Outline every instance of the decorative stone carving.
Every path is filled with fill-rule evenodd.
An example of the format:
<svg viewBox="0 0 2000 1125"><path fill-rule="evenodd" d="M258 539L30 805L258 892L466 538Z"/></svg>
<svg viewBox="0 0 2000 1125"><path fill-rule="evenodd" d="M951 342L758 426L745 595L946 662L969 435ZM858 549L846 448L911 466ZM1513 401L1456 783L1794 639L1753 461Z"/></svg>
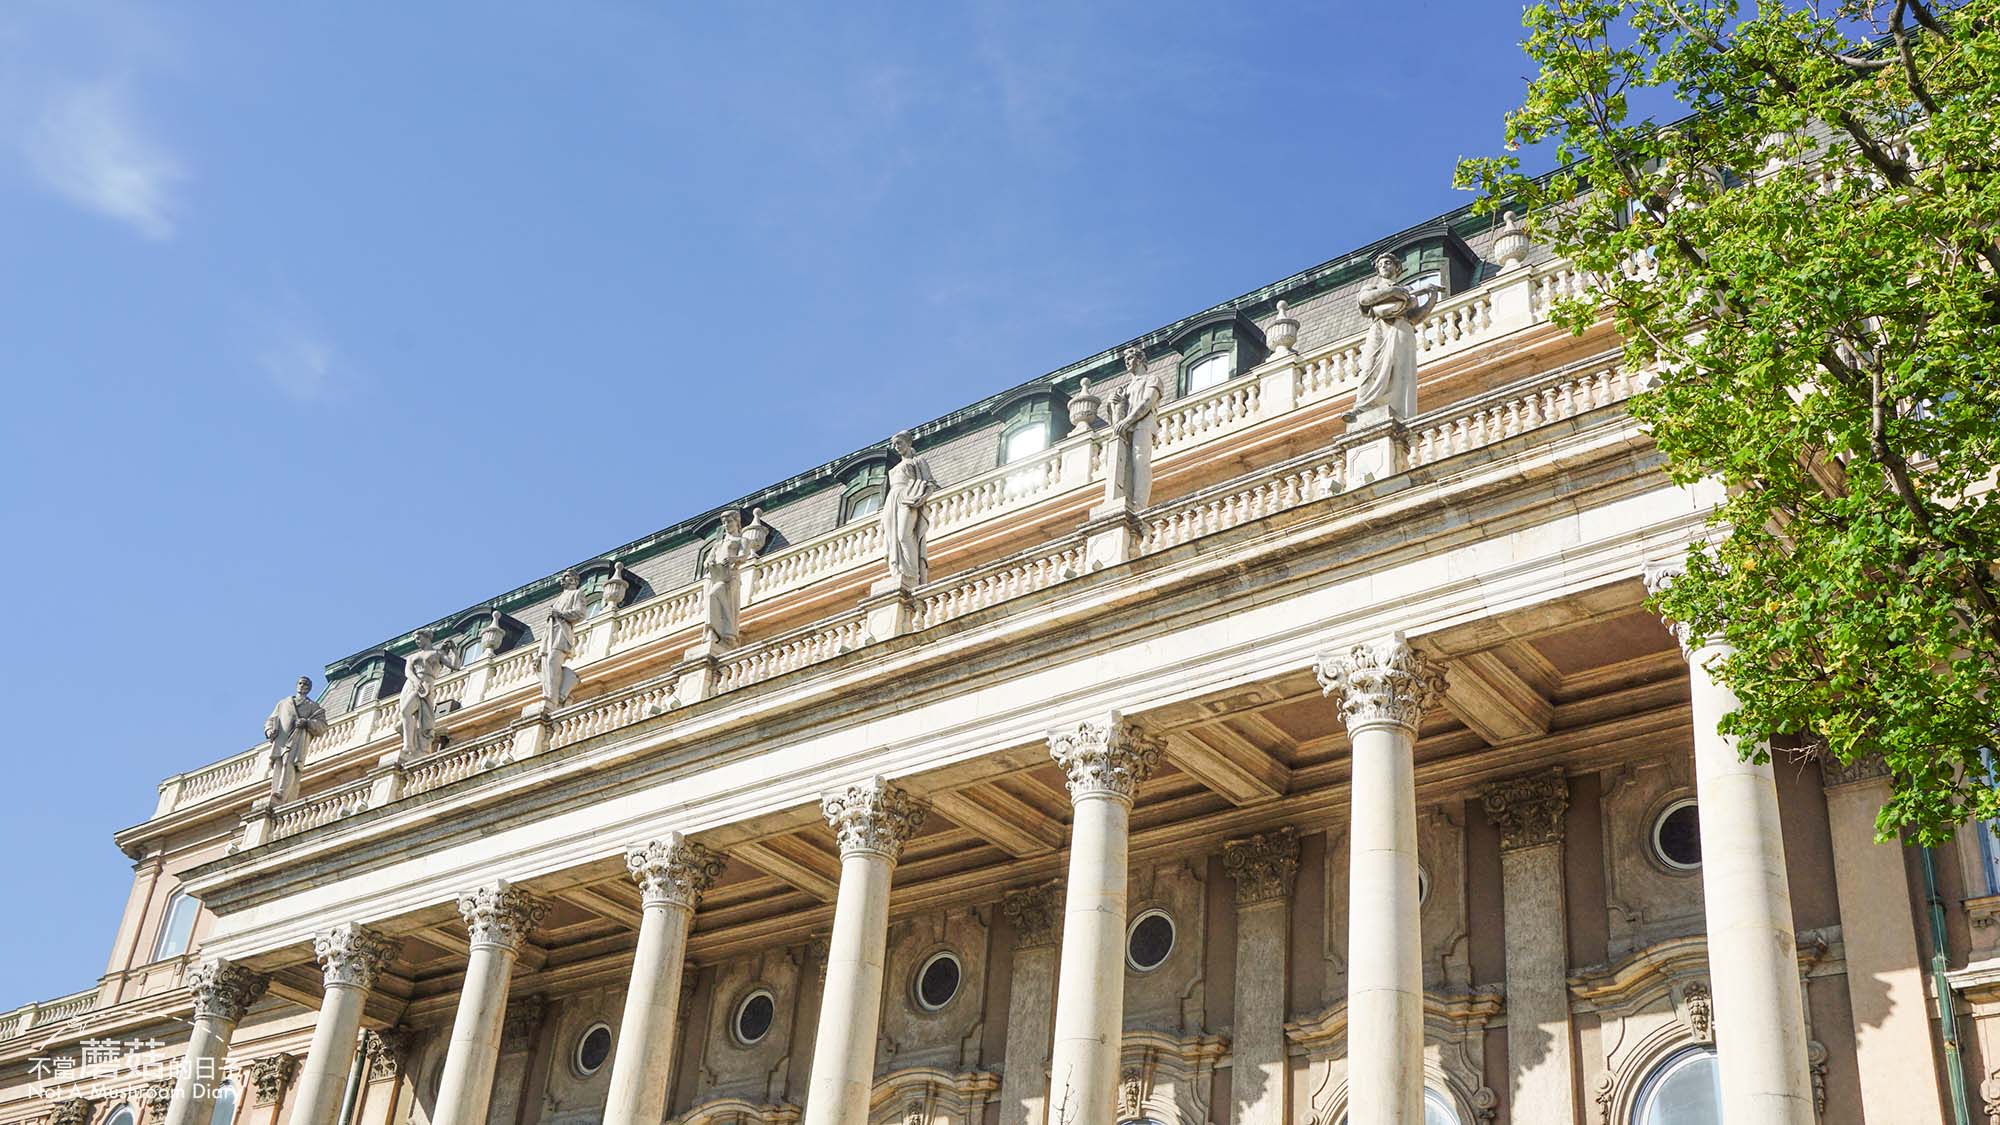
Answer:
<svg viewBox="0 0 2000 1125"><path fill-rule="evenodd" d="M603 583L600 592L601 600L607 611L618 609L624 605L630 592L632 584L621 563L614 562L612 570ZM761 508L757 512L761 517Z"/></svg>
<svg viewBox="0 0 2000 1125"><path fill-rule="evenodd" d="M313 680L302 675L297 681L294 695L279 700L264 724L264 734L270 745L271 769L269 795L274 802L290 801L298 796L298 777L309 736L323 733L328 727L325 709L311 697Z"/></svg>
<svg viewBox="0 0 2000 1125"><path fill-rule="evenodd" d="M402 1026L381 1030L364 1030L361 1037L363 1054L368 1062L370 1077L376 1080L395 1079L402 1071L409 1054L413 1036L412 1029Z"/></svg>
<svg viewBox="0 0 2000 1125"><path fill-rule="evenodd" d="M196 966L188 972L187 985L194 1001L194 1015L196 1019L213 1018L232 1023L239 1022L249 1007L262 997L269 983L268 975L256 973L228 961L213 959Z"/></svg>
<svg viewBox="0 0 2000 1125"><path fill-rule="evenodd" d="M1273 358L1287 358L1295 354L1295 346L1299 332L1300 322L1292 316L1285 301L1279 299L1276 303L1276 315L1265 331L1266 341L1272 347Z"/></svg>
<svg viewBox="0 0 2000 1125"><path fill-rule="evenodd" d="M888 473L885 499L880 516L888 568L887 589L911 589L928 580L928 566L925 552L928 529L927 500L938 489L938 483L926 461L916 453L911 432L904 430L891 437L891 447L901 460Z"/></svg>
<svg viewBox="0 0 2000 1125"><path fill-rule="evenodd" d="M1827 1100L1827 1083L1830 1053L1827 1047L1818 1040L1809 1040L1807 1046L1807 1057L1816 1118L1823 1119Z"/></svg>
<svg viewBox="0 0 2000 1125"><path fill-rule="evenodd" d="M516 1053L529 1050L536 1032L540 1028L546 1009L545 999L541 995L535 994L510 1003L506 1007L502 1025L501 1053Z"/></svg>
<svg viewBox="0 0 2000 1125"><path fill-rule="evenodd" d="M647 906L662 904L680 907L690 911L697 909L702 895L719 878L724 862L721 855L675 832L662 839L631 848L626 855L627 871L641 889L643 902Z"/></svg>
<svg viewBox="0 0 2000 1125"><path fill-rule="evenodd" d="M1433 288L1415 292L1399 283L1405 270L1399 257L1384 253L1375 259L1375 279L1358 294L1359 309L1369 323L1359 359L1361 382L1347 420L1357 426L1406 420L1416 413L1417 324L1434 308L1439 292Z"/></svg>
<svg viewBox="0 0 2000 1125"><path fill-rule="evenodd" d="M72 1098L59 1103L49 1120L50 1125L88 1125L94 1113L94 1102L84 1098Z"/></svg>
<svg viewBox="0 0 2000 1125"><path fill-rule="evenodd" d="M821 812L836 835L842 856L860 853L882 856L893 862L899 857L902 847L921 827L929 809L900 788L878 776L822 797Z"/></svg>
<svg viewBox="0 0 2000 1125"><path fill-rule="evenodd" d="M1226 842L1223 853L1224 868L1235 882L1236 902L1241 906L1290 899L1299 863L1300 845L1295 831L1287 826L1275 831Z"/></svg>
<svg viewBox="0 0 2000 1125"><path fill-rule="evenodd" d="M1822 771L1823 788L1829 789L1889 777L1889 772L1886 762L1879 753L1871 753L1863 756L1850 763L1842 763L1822 749L1819 754Z"/></svg>
<svg viewBox="0 0 2000 1125"><path fill-rule="evenodd" d="M1988 1116L1988 1125L2000 1125L2000 1069L1995 1069L1982 1083L1979 1091L1982 1102L1982 1112Z"/></svg>
<svg viewBox="0 0 2000 1125"><path fill-rule="evenodd" d="M527 892L501 880L460 895L458 908L472 945L494 945L516 952L528 934L541 922L548 909L548 905Z"/></svg>
<svg viewBox="0 0 2000 1125"><path fill-rule="evenodd" d="M1402 725L1414 733L1423 712L1441 700L1448 684L1443 671L1422 653L1412 648L1400 631L1379 641L1352 646L1347 652L1320 656L1315 671L1325 695L1339 698L1342 715L1350 733L1363 726L1378 724Z"/></svg>
<svg viewBox="0 0 2000 1125"><path fill-rule="evenodd" d="M1088 432L1094 428L1102 401L1101 396L1093 394L1088 377L1079 380L1079 389L1068 401L1067 409L1072 428L1070 432L1072 436Z"/></svg>
<svg viewBox="0 0 2000 1125"><path fill-rule="evenodd" d="M1693 1036L1699 1043L1714 1043L1715 1028L1712 996L1707 985L1701 981L1691 981L1682 988L1682 1001L1685 1019Z"/></svg>
<svg viewBox="0 0 2000 1125"><path fill-rule="evenodd" d="M433 630L418 629L414 636L416 648L404 661L405 680L399 699L399 720L402 738L399 761L405 766L429 755L439 748L442 738L437 726L436 692L438 680L457 667L456 657L450 649L436 645Z"/></svg>
<svg viewBox="0 0 2000 1125"><path fill-rule="evenodd" d="M254 1092L254 1105L275 1105L281 1103L285 1093L295 1079L300 1069L300 1060L294 1055L283 1052L254 1060L249 1069L250 1083Z"/></svg>
<svg viewBox="0 0 2000 1125"><path fill-rule="evenodd" d="M550 707L560 706L566 702L579 677L565 665L576 649L575 627L584 620L587 610L586 597L581 589L580 580L574 572L565 571L560 579L561 593L554 599L548 620L540 635L537 657L542 699Z"/></svg>
<svg viewBox="0 0 2000 1125"><path fill-rule="evenodd" d="M743 535L741 513L733 508L722 512L720 535L709 555L703 572L704 640L710 647L719 649L734 646L739 640L738 616L741 600L741 565L750 553Z"/></svg>
<svg viewBox="0 0 2000 1125"><path fill-rule="evenodd" d="M1128 1068L1122 1073L1119 1089L1119 1118L1127 1119L1141 1116L1145 1099L1145 1075L1137 1068Z"/></svg>
<svg viewBox="0 0 2000 1125"><path fill-rule="evenodd" d="M1530 238L1520 225L1514 211L1504 211L1502 228L1492 247L1492 251L1503 272L1510 271L1524 265L1531 249Z"/></svg>
<svg viewBox="0 0 2000 1125"><path fill-rule="evenodd" d="M1109 404L1111 429L1106 470L1105 508L1141 509L1149 505L1152 482L1151 458L1158 417L1158 407L1166 393L1159 376L1147 373L1143 350L1128 346L1122 355L1128 379L1113 395Z"/></svg>
<svg viewBox="0 0 2000 1125"><path fill-rule="evenodd" d="M1002 909L1015 931L1015 949L1024 949L1053 946L1059 943L1064 902L1062 879L1056 879L1037 885L1009 892L1003 899Z"/></svg>
<svg viewBox="0 0 2000 1125"><path fill-rule="evenodd" d="M373 989L380 971L399 952L400 942L355 923L344 923L314 937L314 952L323 969L325 983L328 987L349 986L365 991Z"/></svg>
<svg viewBox="0 0 2000 1125"><path fill-rule="evenodd" d="M1131 802L1140 786L1164 757L1164 740L1144 734L1139 726L1113 711L1105 721L1083 721L1070 728L1050 732L1049 739L1051 756L1067 775L1067 786L1073 802L1090 797L1106 797Z"/></svg>
<svg viewBox="0 0 2000 1125"><path fill-rule="evenodd" d="M750 522L744 525L742 532L746 557L755 557L761 555L770 540L773 530L769 524L764 521L762 507L752 507Z"/></svg>
<svg viewBox="0 0 2000 1125"><path fill-rule="evenodd" d="M502 612L496 609L491 612L489 621L479 630L483 655L490 656L497 654L505 643L508 633L502 622Z"/></svg>
<svg viewBox="0 0 2000 1125"><path fill-rule="evenodd" d="M1675 580L1685 573L1686 568L1685 559L1676 558L1664 561L1646 563L1642 571L1642 580L1650 596L1657 597L1665 592ZM1690 655L1697 642L1688 624L1674 621L1664 621L1669 630L1673 633L1685 656Z"/></svg>
<svg viewBox="0 0 2000 1125"><path fill-rule="evenodd" d="M1482 1122L1493 1122L1497 1117L1498 1096L1491 1088L1481 1085L1470 1097L1469 1101L1476 1120Z"/></svg>
<svg viewBox="0 0 2000 1125"><path fill-rule="evenodd" d="M1500 831L1502 851L1561 843L1564 837L1564 822L1568 801L1568 785L1561 769L1549 772L1507 779L1486 786L1481 792L1481 801L1487 816Z"/></svg>
<svg viewBox="0 0 2000 1125"><path fill-rule="evenodd" d="M170 1078L157 1080L147 1083L140 1096L150 1120L157 1121L163 1120L170 1107L176 1081Z"/></svg>

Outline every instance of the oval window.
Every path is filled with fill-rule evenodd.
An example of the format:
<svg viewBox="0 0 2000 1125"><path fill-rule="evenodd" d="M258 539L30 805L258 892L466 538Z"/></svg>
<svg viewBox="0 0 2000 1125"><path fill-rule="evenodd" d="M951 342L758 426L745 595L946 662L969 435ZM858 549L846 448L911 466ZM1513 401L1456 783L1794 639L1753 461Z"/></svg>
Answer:
<svg viewBox="0 0 2000 1125"><path fill-rule="evenodd" d="M1715 1051L1708 1048L1692 1048L1673 1056L1653 1072L1642 1086L1632 1116L1633 1125L1716 1125L1721 1122L1719 1076Z"/></svg>
<svg viewBox="0 0 2000 1125"><path fill-rule="evenodd" d="M1127 957L1129 966L1136 971L1145 972L1152 971L1165 962L1172 952L1175 944L1175 927L1170 917L1162 910L1154 909L1141 914L1128 928Z"/></svg>
<svg viewBox="0 0 2000 1125"><path fill-rule="evenodd" d="M939 952L926 959L920 968L915 981L915 994L918 1005L926 1011L937 1011L948 1005L958 994L962 977L962 967L957 957L951 952Z"/></svg>
<svg viewBox="0 0 2000 1125"><path fill-rule="evenodd" d="M1672 803L1660 815L1653 826L1652 841L1655 854L1664 864L1675 870L1686 871L1700 868L1702 857L1697 801L1689 798Z"/></svg>
<svg viewBox="0 0 2000 1125"><path fill-rule="evenodd" d="M761 1041L769 1034L775 1018L775 1002L771 991L760 989L751 993L739 1004L732 1025L735 1038L740 1045L751 1046Z"/></svg>
<svg viewBox="0 0 2000 1125"><path fill-rule="evenodd" d="M578 1076L589 1077L601 1070L611 1055L613 1038L611 1030L607 1024L600 1022L588 1028L578 1039L573 1054L573 1066Z"/></svg>

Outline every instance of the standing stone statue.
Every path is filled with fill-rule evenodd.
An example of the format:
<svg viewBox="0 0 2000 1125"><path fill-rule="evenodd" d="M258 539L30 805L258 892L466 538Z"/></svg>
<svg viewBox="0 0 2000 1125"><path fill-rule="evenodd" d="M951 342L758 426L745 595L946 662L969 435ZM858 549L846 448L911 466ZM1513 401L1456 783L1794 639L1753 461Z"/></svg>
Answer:
<svg viewBox="0 0 2000 1125"><path fill-rule="evenodd" d="M553 602L548 622L541 636L538 657L543 701L550 707L562 706L577 682L577 674L565 665L576 649L575 628L585 617L587 606L578 575L567 570L560 578L562 591Z"/></svg>
<svg viewBox="0 0 2000 1125"><path fill-rule="evenodd" d="M310 677L302 676L297 681L295 695L279 700L264 725L265 738L270 742L271 770L270 798L275 802L290 802L298 796L299 776L308 736L323 733L328 725L324 708L310 697L313 683Z"/></svg>
<svg viewBox="0 0 2000 1125"><path fill-rule="evenodd" d="M405 681L399 699L399 715L402 740L400 762L406 765L428 755L436 749L441 737L436 725L437 714L436 701L437 681L445 674L458 668L456 656L449 648L437 646L432 629L418 629L415 634L416 650L406 657L404 667Z"/></svg>
<svg viewBox="0 0 2000 1125"><path fill-rule="evenodd" d="M926 503L939 485L925 461L916 453L911 432L906 430L893 435L890 445L901 461L888 473L885 499L880 514L888 567L888 587L892 589L910 589L927 582L928 570L925 549L928 526Z"/></svg>
<svg viewBox="0 0 2000 1125"><path fill-rule="evenodd" d="M1364 426L1390 420L1403 421L1416 413L1417 324L1433 310L1439 290L1429 288L1415 292L1399 283L1404 271L1399 257L1385 253L1375 258L1376 277L1358 295L1359 308L1369 323L1360 358L1361 381L1353 409L1345 416L1349 422Z"/></svg>
<svg viewBox="0 0 2000 1125"><path fill-rule="evenodd" d="M738 614L741 597L741 564L749 555L739 510L731 509L723 512L721 534L707 561L703 576L705 611L704 637L707 644L717 649L734 646L739 641Z"/></svg>
<svg viewBox="0 0 2000 1125"><path fill-rule="evenodd" d="M1158 407L1166 392L1159 376L1147 373L1143 352L1138 347L1129 347L1122 353L1128 380L1112 397L1110 405L1111 437L1106 478L1105 505L1143 508L1149 504L1152 484L1151 458L1158 417Z"/></svg>

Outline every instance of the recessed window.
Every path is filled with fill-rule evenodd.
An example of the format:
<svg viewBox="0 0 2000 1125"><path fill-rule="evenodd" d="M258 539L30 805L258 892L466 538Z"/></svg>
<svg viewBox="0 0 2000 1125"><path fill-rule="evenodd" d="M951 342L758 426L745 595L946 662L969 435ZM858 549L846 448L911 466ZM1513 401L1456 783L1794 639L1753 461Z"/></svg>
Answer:
<svg viewBox="0 0 2000 1125"><path fill-rule="evenodd" d="M358 670L356 680L351 697L350 709L358 708L377 699L383 674L383 666L379 660L371 660Z"/></svg>
<svg viewBox="0 0 2000 1125"><path fill-rule="evenodd" d="M1174 948L1176 935L1173 921L1164 911L1155 909L1141 914L1128 928L1127 951L1128 966L1137 971L1148 972L1156 969L1167 960Z"/></svg>
<svg viewBox="0 0 2000 1125"><path fill-rule="evenodd" d="M1659 1066L1646 1080L1634 1105L1631 1125L1718 1125L1721 1121L1719 1075L1714 1049L1699 1047L1680 1052Z"/></svg>
<svg viewBox="0 0 2000 1125"><path fill-rule="evenodd" d="M1655 821L1652 832L1652 844L1655 855L1670 868L1683 871L1694 870L1701 866L1702 856L1697 802L1692 797L1675 802L1667 807Z"/></svg>
<svg viewBox="0 0 2000 1125"><path fill-rule="evenodd" d="M460 668L468 667L486 654L483 639L476 633L461 642L458 650Z"/></svg>
<svg viewBox="0 0 2000 1125"><path fill-rule="evenodd" d="M1033 457L1047 449L1051 441L1052 405L1049 398L1036 398L1019 404L1009 412L1001 436L1001 464L1007 464Z"/></svg>
<svg viewBox="0 0 2000 1125"><path fill-rule="evenodd" d="M225 1081L217 1090L210 1119L210 1125L231 1125L235 1117L238 1103L238 1095L233 1083Z"/></svg>
<svg viewBox="0 0 2000 1125"><path fill-rule="evenodd" d="M1423 1106L1424 1112L1423 1125L1462 1125L1462 1119L1449 1098L1437 1090L1426 1087L1424 1093ZM1350 1118L1343 1113L1340 1125L1349 1125Z"/></svg>
<svg viewBox="0 0 2000 1125"><path fill-rule="evenodd" d="M169 900L156 943L152 960L156 961L182 955L188 951L199 905L196 900L184 892L176 891Z"/></svg>
<svg viewBox="0 0 2000 1125"><path fill-rule="evenodd" d="M136 1125L136 1112L129 1103L123 1103L114 1108L105 1121L104 1125Z"/></svg>
<svg viewBox="0 0 2000 1125"><path fill-rule="evenodd" d="M757 989L744 998L739 1004L732 1022L732 1031L735 1039L741 1046L751 1046L761 1041L769 1034L775 1020L775 1001L772 993L764 989Z"/></svg>
<svg viewBox="0 0 2000 1125"><path fill-rule="evenodd" d="M844 479L839 520L843 524L880 512L885 500L887 466L885 462L877 461L856 468Z"/></svg>
<svg viewBox="0 0 2000 1125"><path fill-rule="evenodd" d="M1419 897L1418 904L1420 908L1426 905L1432 888L1432 882L1431 875L1425 867L1418 865L1418 883Z"/></svg>
<svg viewBox="0 0 2000 1125"><path fill-rule="evenodd" d="M589 1077L601 1070L610 1057L613 1043L611 1028L600 1021L588 1028L577 1040L572 1057L573 1068L580 1077Z"/></svg>
<svg viewBox="0 0 2000 1125"><path fill-rule="evenodd" d="M959 992L962 976L962 967L957 956L949 952L939 952L926 959L919 970L914 983L916 1003L925 1011L937 1011L948 1005Z"/></svg>
<svg viewBox="0 0 2000 1125"><path fill-rule="evenodd" d="M1187 393L1194 393L1220 384L1229 380L1233 374L1233 356L1228 352L1218 352L1195 361L1187 370Z"/></svg>

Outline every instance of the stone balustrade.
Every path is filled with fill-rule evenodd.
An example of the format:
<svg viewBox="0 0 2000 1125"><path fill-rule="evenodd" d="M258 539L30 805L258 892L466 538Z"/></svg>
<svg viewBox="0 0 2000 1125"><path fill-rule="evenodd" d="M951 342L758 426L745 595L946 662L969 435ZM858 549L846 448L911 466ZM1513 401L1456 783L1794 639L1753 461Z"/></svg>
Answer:
<svg viewBox="0 0 2000 1125"><path fill-rule="evenodd" d="M1342 491L1344 472L1343 459L1323 450L1263 471L1250 481L1236 480L1165 506L1145 520L1140 545L1141 554L1153 553Z"/></svg>
<svg viewBox="0 0 2000 1125"><path fill-rule="evenodd" d="M0 1040L27 1034L34 1029L44 1027L87 1014L96 1008L100 991L94 986L88 990L51 1000L31 1003L4 1015L0 1015Z"/></svg>
<svg viewBox="0 0 2000 1125"><path fill-rule="evenodd" d="M439 788L498 766L510 760L511 740L505 731L458 746L449 747L443 752L418 761L404 770L400 796L409 796Z"/></svg>
<svg viewBox="0 0 2000 1125"><path fill-rule="evenodd" d="M912 628L924 629L1083 574L1087 547L1082 536L1074 536L1054 546L1043 545L1028 554L1004 559L937 584L918 599Z"/></svg>
<svg viewBox="0 0 2000 1125"><path fill-rule="evenodd" d="M868 642L865 617L858 612L848 612L829 622L816 623L729 654L722 659L718 685L720 691L735 690L861 647Z"/></svg>
<svg viewBox="0 0 2000 1125"><path fill-rule="evenodd" d="M346 784L324 793L294 803L274 811L269 837L275 839L295 835L366 810L370 805L370 786L366 780Z"/></svg>

